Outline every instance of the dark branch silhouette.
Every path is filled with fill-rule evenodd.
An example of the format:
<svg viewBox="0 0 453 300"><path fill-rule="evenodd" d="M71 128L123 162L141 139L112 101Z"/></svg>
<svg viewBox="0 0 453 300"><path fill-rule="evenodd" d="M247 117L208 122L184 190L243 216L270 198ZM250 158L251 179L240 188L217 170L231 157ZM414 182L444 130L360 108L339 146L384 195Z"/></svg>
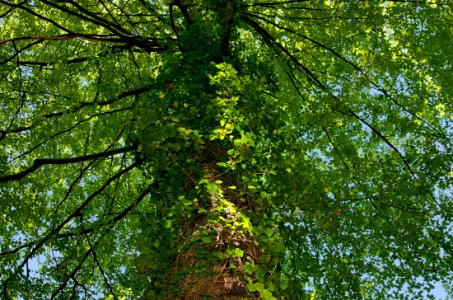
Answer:
<svg viewBox="0 0 453 300"><path fill-rule="evenodd" d="M69 113L73 113L85 107L94 106L105 106L114 103L119 100L126 98L130 96L136 96L148 91L153 87L151 86L145 86L129 91L123 92L114 99L112 99L100 102L95 101L85 102L80 102L80 105L74 108L69 110L50 113L41 116L46 119L62 116ZM18 133L26 131L33 129L36 124L37 123L33 123L32 125L3 130L0 130L0 142L5 138L7 134L14 133ZM117 110L110 112L106 112L100 113L102 114L116 112L128 109L131 109L128 107L126 108ZM96 114L92 116L100 115L100 114ZM86 119L81 121L86 121ZM66 130L62 132L63 134Z"/></svg>
<svg viewBox="0 0 453 300"><path fill-rule="evenodd" d="M94 249L103 237L100 237L95 243L94 245L89 247L89 248L84 254L83 258L79 263L73 270L66 278L65 280L62 280L58 287L52 294L50 298L50 299L54 299L62 290L67 284L69 280L74 278L81 269L83 265L90 255L91 254L93 253ZM104 234L104 237L109 231L108 229Z"/></svg>
<svg viewBox="0 0 453 300"><path fill-rule="evenodd" d="M69 0L64 1L71 4L76 7L78 11L74 11L64 6L57 5L51 1L45 0L40 1L56 9L74 16L86 21L100 26L108 30L114 34L118 36L127 36L131 34L123 28L100 17L95 14L90 12L86 9L73 1Z"/></svg>
<svg viewBox="0 0 453 300"><path fill-rule="evenodd" d="M117 173L108 179L99 189L94 192L71 214L62 221L59 225L55 227L39 241L25 257L22 262L18 265L16 269L16 273L25 266L29 259L33 257L41 247L43 247L46 242L53 237L67 224L74 218L81 215L83 210L94 198L100 194L114 181L118 179L123 175L130 171L140 164L136 162L122 170ZM7 288L8 284L12 277L8 277L3 283L3 292L6 299L8 299L7 294Z"/></svg>
<svg viewBox="0 0 453 300"><path fill-rule="evenodd" d="M222 40L220 45L221 49L221 55L225 56L229 56L231 54L230 51L230 41L235 12L234 1L232 0L227 0L225 9L224 32Z"/></svg>
<svg viewBox="0 0 453 300"><path fill-rule="evenodd" d="M30 174L39 168L44 165L56 165L76 163L105 157L114 155L133 151L137 149L137 145L133 145L109 151L98 153L77 157L69 158L59 158L55 159L49 158L39 159L35 159L33 165L27 169L21 172L14 174L0 177L0 183L3 182L19 180Z"/></svg>
<svg viewBox="0 0 453 300"><path fill-rule="evenodd" d="M123 210L114 217L104 221L100 224L93 227L84 228L80 231L75 232L71 231L60 233L54 233L56 234L52 237L56 239L61 239L66 238L86 235L105 227L112 226L125 217L136 207L140 204L143 199L151 192L151 187L154 189L158 189L158 184L157 182L152 185L144 190L136 199L136 200ZM29 248L33 247L38 244L38 241L33 241L28 243L17 246L15 248L1 252L0 251L0 255L7 255L14 254L21 250L25 248Z"/></svg>
<svg viewBox="0 0 453 300"><path fill-rule="evenodd" d="M306 2L309 0L287 0L289 1L275 2L261 2L250 4L244 4L239 7L259 7L257 6L264 7L271 7L288 4L296 4ZM302 7L296 7L300 9Z"/></svg>
<svg viewBox="0 0 453 300"><path fill-rule="evenodd" d="M324 84L320 82L318 78L305 66L289 51L283 46L279 43L263 28L256 22L246 17L241 18L252 27L264 40L268 46L279 54L278 51L279 50L288 56L292 62L293 62L302 69L306 72L308 79L312 81L314 84L323 89L325 89Z"/></svg>
<svg viewBox="0 0 453 300"><path fill-rule="evenodd" d="M53 20L43 16L37 13L31 9L23 5L28 1L22 1L22 2L18 4L10 3L6 1L0 0L0 3L2 3L12 8L19 8L31 14L32 15L37 17L45 21L50 23L56 27L70 34L74 34L74 32L66 28L60 24Z"/></svg>
<svg viewBox="0 0 453 300"><path fill-rule="evenodd" d="M291 33L303 38L324 49L328 51L337 57L341 60L348 64L365 76L370 83L377 89L381 92L391 101L404 111L409 114L414 118L422 122L427 126L434 131L443 138L447 139L447 136L441 132L431 124L408 109L402 105L392 97L391 97L389 93L377 84L371 80L365 72L358 66L354 63L347 59L332 48L328 47L321 43L307 36L289 28L280 25L272 21L258 15L250 13L246 13L246 15L259 19L273 26Z"/></svg>
<svg viewBox="0 0 453 300"><path fill-rule="evenodd" d="M375 128L365 120L356 114L356 113L349 109L348 112L369 128L377 135L392 149L399 155L403 162L410 172L413 177L416 178L416 176L403 154L381 133Z"/></svg>

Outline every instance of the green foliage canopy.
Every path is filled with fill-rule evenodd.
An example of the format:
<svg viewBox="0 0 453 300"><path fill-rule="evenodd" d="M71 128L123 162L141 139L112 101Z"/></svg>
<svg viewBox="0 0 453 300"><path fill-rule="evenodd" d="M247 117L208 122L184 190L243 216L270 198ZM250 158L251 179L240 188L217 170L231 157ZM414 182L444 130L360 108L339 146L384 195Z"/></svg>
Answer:
<svg viewBox="0 0 453 300"><path fill-rule="evenodd" d="M453 7L446 1L248 1L180 0L24 1L0 0L0 274L3 298L48 299L90 298L127 299L177 296L178 282L189 273L201 273L212 260L224 261L246 283L249 297L296 299L313 296L321 298L383 298L407 292L422 299L435 280L452 290L452 189ZM243 238L242 244L213 252L211 246L225 228ZM195 248L197 265L173 273L177 256ZM255 248L256 260L247 258ZM254 240L248 249L244 240ZM204 219L204 230L196 227Z"/></svg>

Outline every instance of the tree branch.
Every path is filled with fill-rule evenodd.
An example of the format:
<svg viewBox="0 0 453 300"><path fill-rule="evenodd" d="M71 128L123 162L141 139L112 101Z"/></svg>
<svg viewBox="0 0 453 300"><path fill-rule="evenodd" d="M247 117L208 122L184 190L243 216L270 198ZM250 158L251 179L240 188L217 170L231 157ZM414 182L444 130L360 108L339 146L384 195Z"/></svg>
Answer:
<svg viewBox="0 0 453 300"><path fill-rule="evenodd" d="M291 29L280 25L272 21L258 15L250 13L245 14L264 21L278 28L294 34L305 39L322 48L330 52L336 56L341 60L352 66L355 69L362 73L364 72L356 65L345 58L337 52L336 51L313 39L305 35L295 31Z"/></svg>
<svg viewBox="0 0 453 300"><path fill-rule="evenodd" d="M11 38L4 40L0 41L0 45L1 45L22 40L48 41L61 41L75 39L80 39L89 41L94 42L109 42L124 43L126 39L122 38L103 38L91 35L77 34L63 34L65 35L49 36L22 36Z"/></svg>
<svg viewBox="0 0 453 300"><path fill-rule="evenodd" d="M427 121L419 117L408 109L402 105L392 97L391 97L387 91L382 88L377 84L371 80L365 72L358 66L344 57L340 54L334 50L315 40L307 36L297 32L289 28L280 25L272 21L252 13L246 13L246 15L262 20L278 28L294 34L301 37L330 52L341 60L348 64L365 76L370 83L377 89L383 93L387 98L399 107L404 111L420 121L437 133L440 136L445 139L448 139L446 135L441 132Z"/></svg>
<svg viewBox="0 0 453 300"><path fill-rule="evenodd" d="M88 102L80 102L80 105L74 108L69 110L51 113L46 114L41 116L46 119L50 119L50 118L62 116L66 114L75 112L85 107L97 105L102 106L108 105L125 98L131 96L136 96L148 91L153 87L151 86L143 86L145 87L138 88L134 90L123 92L115 99L101 102L94 101ZM13 128L13 129L0 130L0 142L5 138L7 134L12 133L17 133L27 131L33 128L38 123L36 122L29 126ZM85 121L99 114L95 114L87 119L83 120L79 122ZM131 109L129 107L128 108L117 110L115 112L127 109ZM111 113L109 112L104 112L100 114ZM74 126L70 128L70 130L74 128ZM68 132L66 130L61 133ZM78 122L75 126L79 124ZM55 135L51 137L52 139Z"/></svg>
<svg viewBox="0 0 453 300"><path fill-rule="evenodd" d="M350 109L349 108L348 112L369 128L377 135L392 149L398 154L407 168L410 172L413 177L413 178L417 178L416 175L403 155L386 137L370 124Z"/></svg>
<svg viewBox="0 0 453 300"><path fill-rule="evenodd" d="M24 36L16 37L0 41L0 45L17 41L23 40L46 41L63 41L67 40L78 39L93 42L108 43L121 43L126 45L135 46L145 49L148 52L163 52L169 48L166 46L161 46L154 40L143 39L143 38L134 36L117 38L110 38L93 35L85 34L64 34L66 35L52 36Z"/></svg>
<svg viewBox="0 0 453 300"><path fill-rule="evenodd" d="M35 159L33 165L27 169L19 173L0 177L0 182L14 181L19 180L26 176L30 174L39 168L44 165L56 165L76 163L91 160L105 157L109 156L128 152L136 150L138 147L137 145L133 145L109 151L98 153L77 157L69 158L63 158L55 159L49 158L39 159Z"/></svg>
<svg viewBox="0 0 453 300"><path fill-rule="evenodd" d="M289 1L273 2L259 2L251 4L244 4L239 7L254 7L258 6L265 7L270 7L288 4L296 4L304 2L308 2L310 0L287 0Z"/></svg>
<svg viewBox="0 0 453 300"><path fill-rule="evenodd" d="M5 64L17 57L23 51L35 45L36 44L43 42L42 40L37 40L39 41L34 41L29 44L25 46L20 49L16 50L16 53L10 57L4 60L5 61L0 61L0 64ZM19 61L20 63L20 60Z"/></svg>
<svg viewBox="0 0 453 300"><path fill-rule="evenodd" d="M115 175L111 177L97 190L88 197L74 212L63 220L59 225L54 228L35 245L31 251L27 254L23 260L15 270L16 271L22 269L31 257L33 257L37 252L51 237L56 235L67 223L75 217L80 215L84 208L97 196L111 184L111 183L119 178L140 164L136 162L129 166L115 174ZM12 277L8 277L3 283L3 292L6 300L7 298L7 287Z"/></svg>
<svg viewBox="0 0 453 300"><path fill-rule="evenodd" d="M89 249L85 252L82 261L75 267L71 273L66 279L62 281L58 287L52 294L50 299L54 299L63 289L66 285L70 279L74 279L77 274L80 270L85 262L89 256L94 250L94 249L95 248L90 245ZM100 238L96 241L94 246L97 246L98 243L101 238ZM105 234L109 233L107 231Z"/></svg>
<svg viewBox="0 0 453 300"><path fill-rule="evenodd" d="M136 199L136 200L127 207L120 213L116 216L110 219L103 222L99 225L95 227L83 228L81 231L77 232L72 231L60 233L55 233L54 238L60 239L65 238L86 235L93 232L97 229L102 228L108 226L112 226L122 219L141 203L141 202L151 191L151 187L158 190L158 184L157 182L152 185L144 190ZM32 247L37 244L36 240L28 243L20 245L10 250L5 250L7 251L0 252L0 255L14 254L23 249Z"/></svg>
<svg viewBox="0 0 453 300"><path fill-rule="evenodd" d="M449 4L445 3L440 3L427 1L411 0L386 0L390 2L408 3L425 4L430 5L445 6L449 7Z"/></svg>
<svg viewBox="0 0 453 300"><path fill-rule="evenodd" d="M284 47L279 43L263 28L256 22L246 17L241 18L247 23L257 32L261 35L268 46L279 54L276 50L279 50L286 54L290 59L294 63L306 72L308 77L314 84L323 89L325 89L325 87L310 70L306 67L292 54Z"/></svg>
<svg viewBox="0 0 453 300"><path fill-rule="evenodd" d="M87 239L89 244L90 249L93 249L92 253L93 257L93 258L101 273L103 277L104 281L113 297L114 300L115 300L119 299L117 298L113 289L109 282L107 277L97 257L96 251L94 249L94 244L93 246L91 242L88 237Z"/></svg>
<svg viewBox="0 0 453 300"><path fill-rule="evenodd" d="M61 233L55 236L59 238L63 238L84 235L93 232L98 228L110 225L115 224L122 219L136 207L151 191L151 187L157 190L159 186L157 182L152 185L152 186L145 189L137 198L134 202L127 207L120 213L116 216L108 220L103 222L99 225L95 227L84 228L81 232L73 232L73 231Z"/></svg>
<svg viewBox="0 0 453 300"><path fill-rule="evenodd" d="M91 253L93 258L101 273L107 286L115 299L117 299L114 293L114 291L107 278L96 255L95 248L99 243L101 239L100 237L93 245L90 240L88 236L87 239L89 246L89 250L85 253L84 258L81 263L77 266L64 282L63 281L55 292L52 295L51 299L55 298L56 295L58 295L70 279L75 277L75 276L80 270L86 260ZM106 222L101 226L97 226L96 228L104 227L104 225L109 225L104 235L111 231L116 223L123 218L135 207L150 193L151 189L150 187L147 187L137 198L131 205L124 209L122 213L117 216ZM90 228L86 229L82 226L84 234L94 231L94 228ZM158 189L158 184L156 183L153 185Z"/></svg>
<svg viewBox="0 0 453 300"><path fill-rule="evenodd" d="M91 166L93 164L97 161L95 160L93 160L89 162L87 166L81 168L79 174L75 180L73 180L66 192L65 197L60 201L55 209L54 215L57 215L58 211L60 207L69 197L75 185L82 180L84 174Z"/></svg>
<svg viewBox="0 0 453 300"><path fill-rule="evenodd" d="M74 32L64 27L53 20L43 16L37 13L29 8L24 6L24 5L28 1L24 1L18 4L9 3L3 0L0 0L0 3L2 3L12 8L19 8L31 14L32 15L37 17L45 21L50 23L56 27L70 34L74 34Z"/></svg>
<svg viewBox="0 0 453 300"><path fill-rule="evenodd" d="M392 102L405 112L412 116L413 118L418 120L423 123L429 128L442 138L445 139L451 140L447 135L443 133L433 125L424 119L420 117L415 113L414 113L405 107L391 96L388 91L381 87L369 78L368 77L367 75L363 73L371 84L385 96Z"/></svg>
<svg viewBox="0 0 453 300"><path fill-rule="evenodd" d="M5 250L7 251L0 252L0 255L5 255L14 254L18 252L19 251L24 248L29 248L31 247L36 243L32 242L28 242L30 243L23 244L16 247L10 250Z"/></svg>
<svg viewBox="0 0 453 300"><path fill-rule="evenodd" d="M107 115L131 109L133 107L125 107L127 108L123 108L111 111L103 112L92 115L84 119L77 122L72 126L62 131L56 133L51 136L45 140L37 144L30 149L13 158L13 160L19 159L20 158L28 154L29 154L39 147L50 141L56 137L65 133L69 132L81 124L88 121L93 118L96 117L103 115Z"/></svg>
<svg viewBox="0 0 453 300"><path fill-rule="evenodd" d="M119 178L123 175L135 168L139 164L136 162L129 166L115 174L115 175L111 177L97 190L88 197L76 210L61 223L56 227L37 244L34 248L24 260L20 267L23 267L25 261L33 256L40 247L51 237L60 231L70 220L79 215L80 215L83 210L90 202L113 182Z"/></svg>
<svg viewBox="0 0 453 300"><path fill-rule="evenodd" d="M116 35L120 37L129 36L132 34L122 27L108 21L87 10L87 9L75 2L71 0L64 0L60 2L64 2L69 3L76 7L78 11L75 11L72 10L66 7L62 6L56 4L51 1L45 0L40 1L44 3L57 9L58 10L62 11L86 21L100 26L108 30ZM79 11L83 13L79 13Z"/></svg>
<svg viewBox="0 0 453 300"><path fill-rule="evenodd" d="M17 65L24 65L37 66L44 67L51 66L58 63L67 64L72 64L90 61L96 61L100 57L106 57L110 54L116 54L122 51L128 50L131 52L138 52L137 50L133 49L134 45L130 44L126 44L122 45L115 45L111 46L108 50L104 51L98 53L96 57L79 57L71 59L64 61L41 61L19 60ZM19 53L20 52L33 45L37 43L40 43L44 41L36 41L23 48L19 49ZM17 53L15 55L5 60L0 62L1 65L7 63L16 57Z"/></svg>
<svg viewBox="0 0 453 300"><path fill-rule="evenodd" d="M179 9L184 17L186 21L189 26L192 24L192 21L189 15L188 10L186 5L184 5L182 0L173 0L173 2Z"/></svg>
<svg viewBox="0 0 453 300"><path fill-rule="evenodd" d="M221 43L221 55L224 56L228 56L231 54L230 51L230 41L235 10L234 4L234 0L228 0L226 1L225 14L225 20L224 31L223 37Z"/></svg>

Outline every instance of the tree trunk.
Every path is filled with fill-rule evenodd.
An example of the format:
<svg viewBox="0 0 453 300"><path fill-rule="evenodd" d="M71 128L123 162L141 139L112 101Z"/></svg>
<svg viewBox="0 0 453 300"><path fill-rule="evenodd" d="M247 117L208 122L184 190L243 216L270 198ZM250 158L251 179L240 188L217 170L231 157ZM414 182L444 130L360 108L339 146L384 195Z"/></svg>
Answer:
<svg viewBox="0 0 453 300"><path fill-rule="evenodd" d="M177 255L171 272L172 284L171 290L176 290L167 295L164 299L176 298L181 299L249 299L254 297L248 294L247 281L251 279L250 274L246 274L244 267L245 262L251 265L259 264L260 258L260 250L253 240L247 226L241 216L241 211L246 208L247 201L226 188L233 185L231 179L221 173L213 161L202 164L205 175L203 184L207 191L203 205L206 211L200 214L196 221L186 222L187 226L182 233L181 246L182 251Z"/></svg>

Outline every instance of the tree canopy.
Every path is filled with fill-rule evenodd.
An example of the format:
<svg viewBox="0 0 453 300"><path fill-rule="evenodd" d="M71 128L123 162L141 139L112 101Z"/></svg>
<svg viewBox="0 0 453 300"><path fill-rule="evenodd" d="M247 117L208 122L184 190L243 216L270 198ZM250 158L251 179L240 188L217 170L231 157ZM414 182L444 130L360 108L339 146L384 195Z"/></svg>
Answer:
<svg viewBox="0 0 453 300"><path fill-rule="evenodd" d="M410 1L210 0L0 0L0 274L2 299L335 299L348 298L380 299L410 294L413 298L427 298L434 282L442 282L446 290L452 292L453 130L453 5L447 0Z"/></svg>

